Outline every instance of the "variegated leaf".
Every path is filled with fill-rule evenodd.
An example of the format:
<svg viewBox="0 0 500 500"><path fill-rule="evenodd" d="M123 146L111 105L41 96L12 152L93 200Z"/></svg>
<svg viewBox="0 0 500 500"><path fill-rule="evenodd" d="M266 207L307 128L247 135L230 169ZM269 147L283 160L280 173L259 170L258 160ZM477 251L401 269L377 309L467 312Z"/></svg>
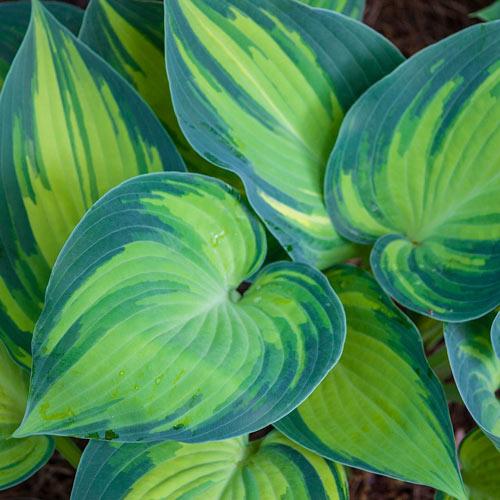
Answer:
<svg viewBox="0 0 500 500"><path fill-rule="evenodd" d="M327 159L346 111L368 87L395 68L403 58L390 43L365 25L330 11L311 8L291 0L211 0L170 0L165 2L167 66L174 105L181 127L191 144L201 155L220 166L236 172L243 179L250 202L268 227L294 259L325 268L352 255L356 249L336 234L326 211L323 198L323 178Z"/></svg>
<svg viewBox="0 0 500 500"><path fill-rule="evenodd" d="M500 358L500 311L496 316L491 329L491 339L493 348L497 358Z"/></svg>
<svg viewBox="0 0 500 500"><path fill-rule="evenodd" d="M72 493L72 500L112 500L193 498L237 500L248 499L268 499L295 498L303 500L348 499L347 479L343 467L320 457L290 441L282 435L275 431L261 440L250 442L244 437L215 442L188 444L169 442L146 444L128 444L91 442L84 453Z"/></svg>
<svg viewBox="0 0 500 500"><path fill-rule="evenodd" d="M138 174L152 171L185 169L183 163L166 132L149 108L126 82L105 63L58 23L39 2L34 0L32 20L27 35L11 68L0 97L0 251L0 336L18 359L28 365L32 330L42 308L45 290L52 265L67 237L86 210L109 189L123 180Z"/></svg>
<svg viewBox="0 0 500 500"><path fill-rule="evenodd" d="M365 5L365 0L299 0L303 3L316 8L322 8L331 10L336 11L356 19L362 19Z"/></svg>
<svg viewBox="0 0 500 500"><path fill-rule="evenodd" d="M37 326L33 340L34 364L28 410L18 436L45 433L127 441L151 441L165 439L196 442L226 438L258 430L289 413L310 394L340 357L345 337L345 319L342 307L324 275L306 265L284 262L271 265L258 272L266 255L266 242L263 228L228 185L211 178L195 174L167 173L138 177L125 183L102 198L84 217L61 252L48 286L46 305ZM237 287L257 273L249 290L241 297Z"/></svg>
<svg viewBox="0 0 500 500"><path fill-rule="evenodd" d="M326 200L333 222L343 236L360 243L375 243L371 256L372 269L383 288L401 304L422 314L453 322L476 318L495 308L500 302L500 253L498 249L500 234L500 93L500 21L469 28L418 53L381 82L372 87L349 112L330 160L326 181Z"/></svg>
<svg viewBox="0 0 500 500"><path fill-rule="evenodd" d="M500 401L496 394L500 387L500 357L495 353L492 343L492 334L494 345L498 345L500 332L491 326L495 314L491 313L477 320L464 323L445 325L445 341L454 378L460 393L470 413L478 424L500 450Z"/></svg>
<svg viewBox="0 0 500 500"><path fill-rule="evenodd" d="M79 37L83 42L102 57L130 82L141 95L151 106L166 128L190 170L218 177L241 189L243 189L237 176L206 161L193 150L181 130L173 109L165 66L164 45L164 21L162 1L150 0L92 0L85 12L85 17Z"/></svg>
<svg viewBox="0 0 500 500"><path fill-rule="evenodd" d="M21 482L30 476L46 463L52 454L54 447L52 439L42 436L31 437L19 439L10 438L12 434L18 426L22 419L26 405L29 382L29 373L12 359L7 349L0 339L0 490L7 489Z"/></svg>
<svg viewBox="0 0 500 500"><path fill-rule="evenodd" d="M327 276L343 303L347 318L347 334L346 343L341 360L309 398L293 412L275 425L289 437L307 448L328 458L355 467L407 481L426 484L463 498L463 487L457 465L452 427L442 387L426 361L419 333L414 325L391 301L372 277L358 268L343 266L328 271Z"/></svg>
<svg viewBox="0 0 500 500"><path fill-rule="evenodd" d="M25 35L30 19L31 5L31 1L0 2L0 90L2 86L11 64ZM76 34L80 27L83 16L83 10L63 2L44 2L45 5L58 20Z"/></svg>

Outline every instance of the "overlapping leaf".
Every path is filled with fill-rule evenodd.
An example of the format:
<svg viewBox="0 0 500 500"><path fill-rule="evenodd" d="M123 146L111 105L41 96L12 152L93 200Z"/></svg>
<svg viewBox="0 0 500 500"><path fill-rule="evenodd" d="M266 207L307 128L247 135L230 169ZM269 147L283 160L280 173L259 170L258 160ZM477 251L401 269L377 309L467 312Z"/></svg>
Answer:
<svg viewBox="0 0 500 500"><path fill-rule="evenodd" d="M499 357L500 359L500 314L499 312L496 316L491 329L491 340L494 351L498 359Z"/></svg>
<svg viewBox="0 0 500 500"><path fill-rule="evenodd" d="M360 269L344 266L331 269L327 275L344 306L347 318L347 340L341 360L309 398L293 412L275 425L289 437L306 447L326 457L352 466L412 482L427 484L460 497L464 495L456 461L453 434L445 398L439 382L426 361L418 331L408 318L401 313L371 276Z"/></svg>
<svg viewBox="0 0 500 500"><path fill-rule="evenodd" d="M477 320L465 323L445 325L445 341L454 378L461 395L470 413L479 425L500 450L500 402L496 394L500 386L500 360L493 348L491 335L498 336L498 329L495 333L492 323L495 314L490 314ZM497 345L499 341L497 337L493 342Z"/></svg>
<svg viewBox="0 0 500 500"><path fill-rule="evenodd" d="M218 165L235 172L242 178L251 203L271 231L294 258L325 268L350 256L355 248L336 234L323 202L323 176L326 163L345 112L368 87L388 73L402 61L401 55L389 42L366 26L333 12L310 8L292 0L216 0L209 2L198 0L165 1L167 66L175 110L186 137L201 155Z"/></svg>
<svg viewBox="0 0 500 500"><path fill-rule="evenodd" d="M0 2L0 90L2 86L8 71L27 30L30 18L31 2L27 1L20 2ZM83 16L83 11L76 7L60 2L45 2L45 5L58 20L76 34L78 32Z"/></svg>
<svg viewBox="0 0 500 500"><path fill-rule="evenodd" d="M166 132L149 108L125 81L56 21L38 1L34 1L32 19L27 35L11 68L0 98L0 262L0 335L17 358L29 365L29 356L22 352L30 350L32 328L42 308L45 290L52 264L70 232L90 205L112 187L125 179L141 173L166 169L179 170L185 167Z"/></svg>
<svg viewBox="0 0 500 500"><path fill-rule="evenodd" d="M48 287L45 309L37 325L33 342L34 364L28 410L19 435L46 433L134 441L168 439L196 442L230 437L260 429L287 414L308 396L340 357L345 335L345 319L341 304L322 274L307 265L283 262L268 266L259 273L242 299L237 290L240 283L257 273L267 253L263 228L227 185L202 175L166 173L139 177L121 185L99 201L78 226L61 252Z"/></svg>
<svg viewBox="0 0 500 500"><path fill-rule="evenodd" d="M365 0L300 0L304 3L312 7L328 9L339 12L354 18L359 19L363 18L363 13L365 4Z"/></svg>
<svg viewBox="0 0 500 500"><path fill-rule="evenodd" d="M193 150L182 133L173 109L165 66L164 45L164 21L162 1L124 0L92 0L86 10L84 21L79 37L83 42L102 57L130 82L141 95L151 106L168 131L190 170L218 177L242 189L239 179L229 171L214 166L203 159Z"/></svg>
<svg viewBox="0 0 500 500"><path fill-rule="evenodd" d="M486 21L491 21L500 19L500 0L495 0L491 5L474 13L474 17L478 17Z"/></svg>
<svg viewBox="0 0 500 500"><path fill-rule="evenodd" d="M4 345L0 340L0 490L8 488L17 484L30 476L46 463L52 454L54 446L52 439L43 436L18 439L11 438L12 434L18 426L22 419L26 405L29 381L29 375L27 371L14 362Z"/></svg>
<svg viewBox="0 0 500 500"><path fill-rule="evenodd" d="M170 442L147 444L123 444L91 441L84 453L72 493L72 500L92 500L148 498L199 498L214 499L287 498L290 494L294 498L319 500L348 498L347 480L342 466L329 462L290 441L282 435L274 431L263 439L249 443L245 437L216 442L189 444Z"/></svg>
<svg viewBox="0 0 500 500"><path fill-rule="evenodd" d="M490 500L496 498L500 489L500 454L496 448L480 429L475 429L466 436L460 445L459 452L459 456L462 467L462 472L465 483L468 490L470 500Z"/></svg>
<svg viewBox="0 0 500 500"><path fill-rule="evenodd" d="M497 248L500 235L500 126L500 64L500 22L470 28L419 53L381 82L372 87L354 106L345 120L328 168L326 183L327 204L336 227L344 236L361 243L376 243L371 256L374 273L385 290L401 303L417 312L449 321L460 321L480 316L492 309L500 302L500 255Z"/></svg>

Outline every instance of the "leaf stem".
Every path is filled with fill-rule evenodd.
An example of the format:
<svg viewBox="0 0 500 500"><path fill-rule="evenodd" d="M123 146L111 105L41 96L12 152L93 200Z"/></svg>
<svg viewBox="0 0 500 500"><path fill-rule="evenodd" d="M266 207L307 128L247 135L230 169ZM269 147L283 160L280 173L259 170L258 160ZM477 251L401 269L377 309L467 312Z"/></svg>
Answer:
<svg viewBox="0 0 500 500"><path fill-rule="evenodd" d="M58 436L54 436L54 439L57 450L76 470L80 461L82 453L80 449L75 442L71 438Z"/></svg>

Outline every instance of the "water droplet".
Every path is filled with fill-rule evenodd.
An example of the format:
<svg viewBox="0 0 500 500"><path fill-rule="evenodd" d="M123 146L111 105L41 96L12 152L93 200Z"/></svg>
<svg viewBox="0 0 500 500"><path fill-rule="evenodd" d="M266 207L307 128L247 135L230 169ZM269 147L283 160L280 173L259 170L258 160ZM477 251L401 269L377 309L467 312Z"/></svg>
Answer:
<svg viewBox="0 0 500 500"><path fill-rule="evenodd" d="M155 383L157 385L159 385L160 384L163 377L164 376L158 376L157 378L156 376Z"/></svg>
<svg viewBox="0 0 500 500"><path fill-rule="evenodd" d="M123 370L120 370L119 375L121 377L123 377L125 374L125 370L121 369Z"/></svg>
<svg viewBox="0 0 500 500"><path fill-rule="evenodd" d="M254 303L256 304L260 302L261 302L262 298L260 297L255 297L254 299Z"/></svg>
<svg viewBox="0 0 500 500"><path fill-rule="evenodd" d="M220 232L212 234L211 239L211 244L214 248L218 246L220 242L221 239L224 238L225 234L225 232L224 230L220 231Z"/></svg>
<svg viewBox="0 0 500 500"><path fill-rule="evenodd" d="M134 389L137 390L139 390L139 385L135 384L137 385L134 385Z"/></svg>

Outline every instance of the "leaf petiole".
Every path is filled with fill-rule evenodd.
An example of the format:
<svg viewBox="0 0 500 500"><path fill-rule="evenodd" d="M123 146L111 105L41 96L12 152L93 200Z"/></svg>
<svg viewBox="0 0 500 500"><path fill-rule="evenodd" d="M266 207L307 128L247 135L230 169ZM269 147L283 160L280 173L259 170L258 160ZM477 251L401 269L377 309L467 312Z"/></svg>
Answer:
<svg viewBox="0 0 500 500"><path fill-rule="evenodd" d="M70 463L76 470L81 458L82 452L73 439L71 438L59 436L54 436L55 445L57 450L65 460Z"/></svg>

